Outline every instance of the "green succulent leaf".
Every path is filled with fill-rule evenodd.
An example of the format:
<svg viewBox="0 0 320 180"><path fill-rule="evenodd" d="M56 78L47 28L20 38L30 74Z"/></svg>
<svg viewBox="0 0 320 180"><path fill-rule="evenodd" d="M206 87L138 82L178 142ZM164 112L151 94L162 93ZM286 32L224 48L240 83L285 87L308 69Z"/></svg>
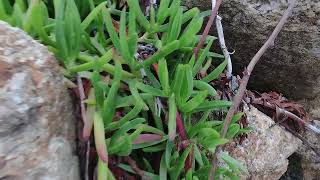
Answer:
<svg viewBox="0 0 320 180"><path fill-rule="evenodd" d="M1 1L0 2L0 19L8 22L11 24L11 20L9 15L7 11L12 9L12 8L8 0L3 0Z"/></svg>
<svg viewBox="0 0 320 180"><path fill-rule="evenodd" d="M165 163L167 168L170 168L171 157L174 146L174 145L173 141L168 141L166 145L166 149L164 155L165 153Z"/></svg>
<svg viewBox="0 0 320 180"><path fill-rule="evenodd" d="M106 23L106 28L108 32L112 42L114 46L117 50L118 52L122 52L121 51L120 41L117 33L113 25L112 20L110 13L110 10L109 10L105 8L103 8L103 14L105 25Z"/></svg>
<svg viewBox="0 0 320 180"><path fill-rule="evenodd" d="M233 139L238 133L240 129L240 125L238 124L231 124L228 129L226 136L227 139Z"/></svg>
<svg viewBox="0 0 320 180"><path fill-rule="evenodd" d="M55 30L55 36L58 49L58 56L63 60L64 64L68 67L74 63L74 61L78 56L80 52L81 30L80 25L81 27L81 21L79 13L76 4L72 1L58 0L54 0L55 14L55 23L56 21Z"/></svg>
<svg viewBox="0 0 320 180"><path fill-rule="evenodd" d="M177 109L175 101L175 97L174 94L172 94L169 99L169 115L168 128L169 140L172 141L175 139L176 135L176 119Z"/></svg>
<svg viewBox="0 0 320 180"><path fill-rule="evenodd" d="M158 145L145 148L142 149L143 152L147 152L151 153L158 152L165 150L165 144L160 144Z"/></svg>
<svg viewBox="0 0 320 180"><path fill-rule="evenodd" d="M184 78L186 73L185 74L185 70L184 65L180 64L179 64L176 69L174 79L171 85L173 92L174 92L177 99L177 101L179 105L182 104L183 100L182 102L181 92L182 86L184 82Z"/></svg>
<svg viewBox="0 0 320 180"><path fill-rule="evenodd" d="M182 102L186 102L190 97L192 93L194 85L193 81L192 70L192 69L190 65L187 64L185 65L184 66L185 71L184 69L183 81L180 92L180 95Z"/></svg>
<svg viewBox="0 0 320 180"><path fill-rule="evenodd" d="M200 90L207 90L209 95L212 96L216 96L217 94L216 90L209 84L200 80L195 80L194 83L194 87Z"/></svg>
<svg viewBox="0 0 320 180"><path fill-rule="evenodd" d="M168 32L166 42L171 42L177 39L179 35L181 30L182 20L182 8L178 8L176 12L172 12L172 16L170 17L169 34Z"/></svg>
<svg viewBox="0 0 320 180"><path fill-rule="evenodd" d="M238 122L243 116L245 114L242 112L235 114L232 118L231 124Z"/></svg>
<svg viewBox="0 0 320 180"><path fill-rule="evenodd" d="M100 115L96 112L94 115L94 130L95 144L97 151L98 154L100 159L105 163L109 162L108 161L108 155L107 148L105 140L104 128L104 124L102 119Z"/></svg>
<svg viewBox="0 0 320 180"><path fill-rule="evenodd" d="M160 90L153 87L139 82L138 84L137 82L137 88L142 91L151 95L156 96L162 97L166 97L167 96L163 93L164 92Z"/></svg>
<svg viewBox="0 0 320 180"><path fill-rule="evenodd" d="M169 43L165 46L160 49L160 50L150 57L143 62L144 67L145 66L148 66L154 63L155 63L174 51L179 48L179 42L180 41L176 40L174 41L173 41Z"/></svg>
<svg viewBox="0 0 320 180"><path fill-rule="evenodd" d="M208 55L208 54L213 42L213 40L209 41L209 42L206 47L202 52L196 62L196 63L193 68L193 77L196 76L196 75L199 71L201 68L204 61ZM221 73L220 71L219 75Z"/></svg>
<svg viewBox="0 0 320 180"><path fill-rule="evenodd" d="M96 16L100 15L98 14L102 12L103 7L105 7L107 3L107 2L108 1L104 2L101 3L91 11L89 15L83 20L81 24L81 28L84 30L87 29L87 28L94 19L98 17Z"/></svg>
<svg viewBox="0 0 320 180"><path fill-rule="evenodd" d="M129 55L131 57L133 57L136 52L137 47L138 35L136 31L136 16L135 11L129 11L129 15L128 32L128 39Z"/></svg>
<svg viewBox="0 0 320 180"><path fill-rule="evenodd" d="M170 179L174 180L178 179L179 176L184 166L185 162L187 158L187 157L192 149L192 145L189 145L183 152L181 156L178 158L176 166L171 170L170 171L170 177L171 177Z"/></svg>
<svg viewBox="0 0 320 180"><path fill-rule="evenodd" d="M195 109L195 112L210 110L222 108L227 108L231 106L232 104L232 102L223 100L215 100L211 101L205 101L201 104Z"/></svg>
<svg viewBox="0 0 320 180"><path fill-rule="evenodd" d="M133 149L141 149L155 145L167 140L168 138L169 137L165 136L160 140L156 141L148 142L137 144L133 144Z"/></svg>
<svg viewBox="0 0 320 180"><path fill-rule="evenodd" d="M131 173L136 174L136 170L135 172L131 167L131 166L124 164L120 163L118 166L124 170ZM159 176L149 172L143 171L142 171L148 180L149 179L159 179Z"/></svg>
<svg viewBox="0 0 320 180"><path fill-rule="evenodd" d="M204 166L204 165L201 153L198 147L195 145L194 148L194 153L195 159L199 165L200 167L200 168Z"/></svg>
<svg viewBox="0 0 320 180"><path fill-rule="evenodd" d="M221 157L224 161L224 162L228 164L228 165L233 171L240 172L248 173L248 171L245 166L238 161L233 158L226 153L225 152L221 152Z"/></svg>
<svg viewBox="0 0 320 180"><path fill-rule="evenodd" d="M205 77L201 80L205 82L210 82L215 79L219 77L219 76L223 71L225 68L227 64L227 61L225 61L222 63L210 73Z"/></svg>
<svg viewBox="0 0 320 180"><path fill-rule="evenodd" d="M170 91L169 82L169 75L167 65L167 63L165 59L161 59L159 62L158 66L159 70L158 69L159 75L158 74L159 78L163 91L164 90L164 95L169 95Z"/></svg>
<svg viewBox="0 0 320 180"><path fill-rule="evenodd" d="M159 176L161 180L167 180L167 167L165 159L165 154L163 154L161 158L160 165Z"/></svg>
<svg viewBox="0 0 320 180"><path fill-rule="evenodd" d="M44 2L42 2L35 4L32 8L30 18L31 19L32 19L31 23L34 30L35 30L42 41L44 43L55 47L56 46L55 42L54 42L50 39L48 34L47 33L44 28L44 24L45 20L44 18L47 16L44 16L43 11L44 7L47 7L42 3Z"/></svg>
<svg viewBox="0 0 320 180"><path fill-rule="evenodd" d="M215 59L224 59L223 55L210 51L213 44L218 38L210 35L204 40L205 48L199 50L199 56L195 54L194 50L201 39L199 32L202 28L203 20L211 14L211 10L200 12L198 8L189 9L181 5L182 0L161 0L155 5L143 3L138 0L117 1L95 0L14 0L0 0L0 20L4 20L13 26L19 27L35 39L48 46L49 50L54 53L58 60L68 86L76 89L77 85L73 82L75 74L83 80L84 96L80 90L81 106L82 111L84 102L85 110L81 113L88 119L84 121L83 136L86 141L93 134L95 147L98 156L97 161L97 180L115 179L108 165L113 163L108 161L109 155L115 157L124 156L135 161L139 171L129 160L126 164L118 163L118 167L136 177L144 179L172 179L191 180L208 179L208 174L211 168L211 160L217 146L227 143L237 136L251 131L250 127L240 128L238 121L242 119L243 113L239 113L233 116L231 124L228 128L225 139L221 137L219 133L223 126L223 120L212 120L212 115L218 110L226 111L233 102L222 100L217 100L217 90L211 85L221 80L220 76L227 65L226 59L211 72L209 72ZM226 165L218 168L214 175L215 179L238 179L237 175L246 171L245 167L227 154L222 152L222 158ZM162 159L158 163L158 169L148 160L156 154L160 155ZM196 76L200 74L209 74L201 79ZM188 165L192 165L190 169L185 169Z"/></svg>
<svg viewBox="0 0 320 180"><path fill-rule="evenodd" d="M180 47L185 47L189 45L193 40L191 37L195 37L195 36L200 30L202 26L203 20L203 18L198 18L200 17L195 16L190 22L186 29L181 36L179 40L180 42Z"/></svg>
<svg viewBox="0 0 320 180"><path fill-rule="evenodd" d="M214 136L210 137L209 137L199 140L198 140L201 145L208 149L209 149L213 150L211 151L214 152L214 150L218 145L222 145L228 142L230 140L226 139L218 138L214 138Z"/></svg>
<svg viewBox="0 0 320 180"><path fill-rule="evenodd" d="M147 31L151 30L150 29L150 24L146 18L141 10L139 3L139 1L137 0L128 0L127 2L129 6L129 8L130 8L135 12L137 19L137 20L142 27Z"/></svg>
<svg viewBox="0 0 320 180"><path fill-rule="evenodd" d="M195 97L191 99L187 102L181 105L180 110L185 113L191 112L192 111L197 108L197 107L203 103L208 94L208 92L206 91L200 91Z"/></svg>
<svg viewBox="0 0 320 180"><path fill-rule="evenodd" d="M183 24L190 20L191 19L199 15L200 12L198 8L194 8L190 9L183 14L182 23Z"/></svg>
<svg viewBox="0 0 320 180"><path fill-rule="evenodd" d="M168 7L169 7L170 0L161 0L160 3L160 4L157 15L157 22L159 25L164 23L164 22L168 16L169 15L169 11Z"/></svg>
<svg viewBox="0 0 320 180"><path fill-rule="evenodd" d="M201 128L203 129L199 130L198 137L201 138L210 136L211 137L215 138L219 138L220 136L219 132L218 132L212 128Z"/></svg>

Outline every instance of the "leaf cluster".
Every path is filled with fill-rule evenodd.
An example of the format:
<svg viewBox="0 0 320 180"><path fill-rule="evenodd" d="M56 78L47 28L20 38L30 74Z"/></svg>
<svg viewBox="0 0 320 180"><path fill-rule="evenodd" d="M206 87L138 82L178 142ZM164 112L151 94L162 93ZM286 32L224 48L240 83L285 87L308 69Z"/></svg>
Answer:
<svg viewBox="0 0 320 180"><path fill-rule="evenodd" d="M86 101L87 105L87 123L84 130L88 136L93 126L93 133L97 152L99 156L98 167L98 179L114 178L108 167L108 157L112 155L121 156L133 156L142 155L139 166L143 167L145 174L153 179L200 179L207 178L210 167L210 159L217 146L228 142L241 133L247 132L236 123L243 114L236 115L233 122L228 131L226 138L220 138L220 131L224 123L220 120L211 120L207 117L211 112L216 111L226 110L231 106L232 102L216 99L217 92L210 82L218 78L223 71L227 64L222 55L211 52L211 47L217 38L211 36L207 37L204 49L200 50L199 56L196 60L193 50L200 39L198 34L202 26L205 13L201 13L197 8L186 10L180 5L180 0L161 0L158 8L151 7L149 18L145 17L138 0L126 0L127 5L122 9L117 9L116 3L109 1L53 0L53 3L39 0L17 0L13 3L7 0L0 0L0 18L24 30L47 46L57 56L65 70L67 77L71 78L77 73L83 78L90 80L91 84L89 96ZM241 164L223 152L222 158L228 166L219 168L215 177L221 176L232 179L236 179L236 174L244 170ZM161 155L160 169L154 169L146 159L152 154L157 154ZM139 58L139 52L146 43L153 47L154 51L144 58ZM207 70L213 60L221 64L202 78L197 78L199 73ZM136 173L131 167L121 162L118 167L132 173ZM191 117L196 114L200 120L193 121ZM187 137L182 137L183 132Z"/></svg>

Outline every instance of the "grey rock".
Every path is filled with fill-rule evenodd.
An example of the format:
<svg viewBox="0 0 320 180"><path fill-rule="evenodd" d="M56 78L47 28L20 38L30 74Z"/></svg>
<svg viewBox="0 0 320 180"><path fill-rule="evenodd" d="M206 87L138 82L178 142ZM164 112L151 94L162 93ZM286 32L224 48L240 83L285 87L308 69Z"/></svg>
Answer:
<svg viewBox="0 0 320 180"><path fill-rule="evenodd" d="M280 92L290 99L297 100L304 104L312 119L320 119L320 56L320 0L298 0L291 16L275 41L275 45L264 54L254 70L249 83L249 88L262 91L268 91L270 90ZM288 5L289 0L230 0L222 2L219 13L222 18L227 46L231 51L236 50L232 56L234 69L237 74L241 74L244 68L267 39L281 17ZM314 164L311 160L309 151L300 150L298 155L303 160L299 166L312 174L303 178L307 179L319 179L320 169L319 165ZM207 10L211 8L211 0L202 0L196 1L188 0L184 0L185 5L189 7L196 6L203 10ZM311 138L310 141L314 140L311 135L305 134L307 138ZM211 32L215 34L215 27ZM315 176L311 177L313 173Z"/></svg>
<svg viewBox="0 0 320 180"><path fill-rule="evenodd" d="M226 151L228 151L231 156L240 161L247 167L249 174L243 174L240 179L268 180L274 180L278 179L286 172L288 164L287 158L296 151L301 144L301 141L283 128L279 126L275 126L271 127L274 123L272 119L255 108L251 106L251 109L246 108L245 111L250 126L253 130L248 136L242 144L238 144L237 142L233 142L227 146Z"/></svg>
<svg viewBox="0 0 320 180"><path fill-rule="evenodd" d="M265 91L274 90L282 93L287 97L299 100L304 99L312 100L319 95L320 89L319 83L320 79L320 2L319 0L298 0L291 16L276 40L274 47L268 50L263 56L253 72L249 85L255 89ZM226 43L230 51L236 50L232 58L234 62L233 65L238 74L242 74L244 68L267 39L281 17L288 5L288 0L230 0L223 1L219 11L220 16L222 16L222 22L224 27ZM207 10L211 8L211 0L198 0L200 1L184 0L185 4L189 7L198 6L200 9Z"/></svg>
<svg viewBox="0 0 320 180"><path fill-rule="evenodd" d="M297 152L297 153L301 158L301 168L304 179L309 180L315 180L320 177L320 157L312 150L307 146L303 145L304 146L300 146ZM309 143L320 152L320 135L313 132L307 129L303 136L304 136ZM314 120L313 124L319 128L320 128L320 121L318 121Z"/></svg>
<svg viewBox="0 0 320 180"><path fill-rule="evenodd" d="M320 176L320 157L308 146L304 144L300 146L296 153L289 158L289 165L288 170L285 175L280 179L282 180L293 180L297 179L312 180L318 180ZM319 152L320 148L320 136L312 131L308 130L307 128L305 132L304 132L303 136L310 144L312 146ZM320 121L313 120L315 121L312 122L314 126L320 128Z"/></svg>
<svg viewBox="0 0 320 180"><path fill-rule="evenodd" d="M63 77L59 72L59 66L53 55L48 51L46 47L37 42L27 35L22 30L12 27L4 22L0 21L0 131L0 179L31 180L79 180L78 159L75 153L75 126L72 107L71 100L63 84Z"/></svg>

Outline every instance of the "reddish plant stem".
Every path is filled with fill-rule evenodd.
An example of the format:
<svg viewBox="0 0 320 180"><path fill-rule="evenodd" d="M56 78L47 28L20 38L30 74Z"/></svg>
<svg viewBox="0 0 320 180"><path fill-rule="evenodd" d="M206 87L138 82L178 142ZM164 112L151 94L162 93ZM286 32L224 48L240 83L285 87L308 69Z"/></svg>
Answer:
<svg viewBox="0 0 320 180"><path fill-rule="evenodd" d="M85 107L84 103L85 97L85 92L83 87L83 83L81 78L79 74L77 76L77 81L78 89L79 93L80 101L81 114L84 125L84 127L87 123L87 117L85 111ZM91 141L87 140L86 147L86 153L85 168L84 179L87 180L89 179L89 174L88 176L89 168L89 160L90 142Z"/></svg>
<svg viewBox="0 0 320 180"><path fill-rule="evenodd" d="M81 117L82 116L83 123L86 124L87 122L86 112L84 102L85 98L85 94L82 81L80 76L78 74L77 76L77 80L78 88L80 99Z"/></svg>
<svg viewBox="0 0 320 180"><path fill-rule="evenodd" d="M194 50L194 52L196 59L198 59L198 55L200 50L203 46L206 38L209 33L210 30L214 20L216 18L218 10L221 4L222 0L217 0L216 3L215 7L213 8L209 19L203 32L200 40L197 46Z"/></svg>
<svg viewBox="0 0 320 180"><path fill-rule="evenodd" d="M151 179L148 177L146 177L144 171L141 170L136 163L131 157L127 156L123 157L123 160L128 163L135 172L143 179Z"/></svg>
<svg viewBox="0 0 320 180"><path fill-rule="evenodd" d="M151 65L153 66L153 68L157 75L158 73L158 64L156 63Z"/></svg>
<svg viewBox="0 0 320 180"><path fill-rule="evenodd" d="M187 157L185 164L184 170L185 168L185 172L186 174L191 167L192 169L192 163L193 155L193 151L192 149Z"/></svg>
<svg viewBox="0 0 320 180"><path fill-rule="evenodd" d="M260 49L251 60L244 72L244 75L241 81L241 83L238 91L235 97L234 96L233 104L229 110L225 119L224 125L222 130L221 137L224 138L226 134L231 121L234 114L237 110L242 100L251 74L255 66L267 49L273 45L274 45L274 41L283 27L284 25L291 13L295 3L295 0L292 0L289 6L283 15L281 19L268 39ZM223 148L219 145L216 149L212 163L212 167L210 171L209 178L209 180L214 179L214 175L217 168L217 155L219 151Z"/></svg>
<svg viewBox="0 0 320 180"><path fill-rule="evenodd" d="M188 140L186 133L186 132L181 116L182 115L178 112L177 111L176 117L176 121L178 133L181 138L182 141L187 140ZM157 76L159 76L158 73L158 66L157 64L153 64L153 66L156 72Z"/></svg>
<svg viewBox="0 0 320 180"><path fill-rule="evenodd" d="M192 142L189 140L183 140L185 141L181 141L179 148L184 149L188 147Z"/></svg>
<svg viewBox="0 0 320 180"><path fill-rule="evenodd" d="M181 139L181 141L185 141L187 140L188 142L188 136L187 138L186 132L181 116L181 114L177 111L176 117L176 121L177 129L179 135ZM185 164L185 169L186 173L191 167L192 163L192 156L191 156L192 154L190 153L187 158ZM158 64L156 63L152 65L154 69L155 70L158 77L159 77L158 72ZM187 147L182 148L184 149Z"/></svg>
<svg viewBox="0 0 320 180"><path fill-rule="evenodd" d="M190 143L190 142L186 134L186 131L182 120L181 115L178 111L176 117L176 121L178 133L181 139L182 143L182 148L184 149L189 146L186 144ZM192 161L193 155L192 150L188 155L186 160L185 162L185 166L184 167L186 173L189 169L190 169L192 165ZM187 142L189 143L184 143Z"/></svg>
<svg viewBox="0 0 320 180"><path fill-rule="evenodd" d="M186 132L181 116L182 115L178 112L177 111L176 118L177 130L179 135L181 139L181 141L189 141L187 135L186 136ZM191 167L192 163L192 153L190 153L187 158L185 164L185 169L186 173ZM153 64L153 66L155 70L157 75L158 75L158 68L157 64ZM183 147L184 150L187 146L184 146L186 147Z"/></svg>
<svg viewBox="0 0 320 180"><path fill-rule="evenodd" d="M198 55L200 50L203 46L206 38L210 30L214 20L216 18L218 10L221 4L222 0L217 0L215 7L212 10L210 17L206 26L203 32L200 40L197 46L194 50L194 52L196 59L198 59ZM181 116L178 111L177 114L177 119L176 117L178 131L180 136L182 140L186 140L188 139L186 135L185 129L183 125L183 123L181 119ZM185 169L186 173L191 167L192 161L192 153L190 153L187 158L185 165Z"/></svg>
<svg viewBox="0 0 320 180"><path fill-rule="evenodd" d="M186 133L185 129L181 116L179 112L177 112L176 117L176 121L178 133L182 141L183 141L188 139Z"/></svg>

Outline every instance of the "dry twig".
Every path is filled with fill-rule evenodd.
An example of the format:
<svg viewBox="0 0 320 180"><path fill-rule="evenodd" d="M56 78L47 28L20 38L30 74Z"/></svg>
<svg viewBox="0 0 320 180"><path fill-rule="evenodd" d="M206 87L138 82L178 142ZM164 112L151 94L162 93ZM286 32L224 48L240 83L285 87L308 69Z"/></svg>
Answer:
<svg viewBox="0 0 320 180"><path fill-rule="evenodd" d="M272 105L271 103L267 102L260 103L260 102L254 100L253 99L252 104L256 105L255 104L263 105L261 104L265 105L264 106L274 110L278 111L278 113L282 114L287 117L297 122L298 123L302 124L310 130L317 134L320 134L320 129L315 126L312 125L308 123L299 117L295 114L282 108L275 106L277 105Z"/></svg>
<svg viewBox="0 0 320 180"><path fill-rule="evenodd" d="M198 56L199 51L203 46L206 38L209 32L214 20L216 16L222 0L217 0L213 9L212 10L210 17L206 26L203 32L200 40L197 46L194 50L194 53L197 60Z"/></svg>
<svg viewBox="0 0 320 180"><path fill-rule="evenodd" d="M285 23L290 15L293 9L296 0L292 0L289 6L283 15L273 32L268 39L252 59L247 67L244 72L244 75L241 82L239 89L235 97L234 96L233 104L229 110L225 119L224 125L221 134L222 138L226 136L227 131L233 116L237 110L242 100L246 90L246 87L248 83L251 73L263 54L265 53L268 48L274 45L274 41L283 27ZM219 151L223 148L219 145L216 149L213 161L212 162L212 167L210 171L209 178L210 179L214 179L214 175L217 168L217 155Z"/></svg>
<svg viewBox="0 0 320 180"><path fill-rule="evenodd" d="M217 16L216 21L216 28L218 33L218 37L220 45L220 47L224 55L224 56L228 63L227 66L227 72L226 74L228 79L230 79L232 76L232 63L231 59L230 54L225 44L224 34L222 25L221 20L223 19L219 16Z"/></svg>

